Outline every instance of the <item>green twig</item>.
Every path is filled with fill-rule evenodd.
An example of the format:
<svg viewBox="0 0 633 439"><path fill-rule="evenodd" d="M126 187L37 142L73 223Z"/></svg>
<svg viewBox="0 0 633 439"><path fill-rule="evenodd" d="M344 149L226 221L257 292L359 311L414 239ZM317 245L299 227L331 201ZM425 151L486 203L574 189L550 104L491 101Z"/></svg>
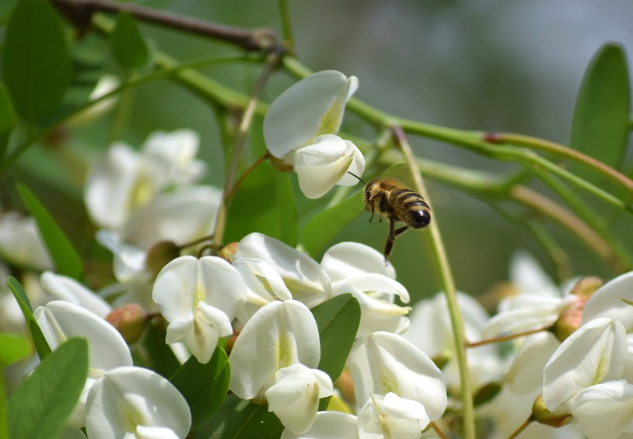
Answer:
<svg viewBox="0 0 633 439"><path fill-rule="evenodd" d="M287 0L279 0L279 7L281 19L283 40L288 50L291 51L294 49L294 41L292 29L292 25L290 17L290 13L288 4Z"/></svg>
<svg viewBox="0 0 633 439"><path fill-rule="evenodd" d="M430 241L433 257L437 263L441 283L443 287L451 320L451 325L460 375L464 439L475 439L475 421L472 391L472 386L467 359L466 346L467 342L462 315L458 305L456 289L447 256L436 219L430 222ZM416 191L430 200L415 157L412 151L405 134L399 127L394 127L393 132L397 142L402 151L410 173L415 183L414 187Z"/></svg>
<svg viewBox="0 0 633 439"><path fill-rule="evenodd" d="M263 70L260 75L256 84L252 95L245 109L237 131L235 142L225 180L223 197L217 215L214 230L213 244L219 248L222 244L227 218L229 197L232 193L232 189L236 180L241 153L254 116L258 105L258 97L266 84L271 74L278 64L280 52L271 52L267 57L266 63Z"/></svg>

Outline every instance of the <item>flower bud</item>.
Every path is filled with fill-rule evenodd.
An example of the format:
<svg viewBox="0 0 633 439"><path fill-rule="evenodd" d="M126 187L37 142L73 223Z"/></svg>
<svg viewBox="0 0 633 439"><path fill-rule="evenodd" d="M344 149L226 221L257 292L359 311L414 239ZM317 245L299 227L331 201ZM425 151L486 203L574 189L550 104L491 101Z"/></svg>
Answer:
<svg viewBox="0 0 633 439"><path fill-rule="evenodd" d="M502 384L498 382L491 382L484 385L478 389L474 396L473 402L476 407L484 404L492 400L496 396L497 396L502 389Z"/></svg>
<svg viewBox="0 0 633 439"><path fill-rule="evenodd" d="M139 340L143 333L148 322L148 314L137 304L132 303L125 305L114 310L106 317L106 321L116 328L123 337L127 344L130 345Z"/></svg>
<svg viewBox="0 0 633 439"><path fill-rule="evenodd" d="M218 253L218 256L230 263L231 263L235 260L235 256L237 252L238 244L240 243L236 242L231 242L220 249Z"/></svg>
<svg viewBox="0 0 633 439"><path fill-rule="evenodd" d="M146 265L149 271L153 274L154 279L165 265L180 256L180 249L174 242L165 240L156 243L148 250L146 258Z"/></svg>
<svg viewBox="0 0 633 439"><path fill-rule="evenodd" d="M585 302L579 299L568 305L561 313L558 319L551 328L551 331L560 342L562 342L578 329L582 324L582 313L584 309Z"/></svg>
<svg viewBox="0 0 633 439"><path fill-rule="evenodd" d="M582 301L586 303L590 299L594 292L604 284L603 280L597 277L592 276L588 276L580 279L572 288L571 293L579 297Z"/></svg>
<svg viewBox="0 0 633 439"><path fill-rule="evenodd" d="M535 400L532 409L532 417L536 422L556 428L559 428L569 423L573 418L571 414L555 414L549 411L546 406L542 395Z"/></svg>

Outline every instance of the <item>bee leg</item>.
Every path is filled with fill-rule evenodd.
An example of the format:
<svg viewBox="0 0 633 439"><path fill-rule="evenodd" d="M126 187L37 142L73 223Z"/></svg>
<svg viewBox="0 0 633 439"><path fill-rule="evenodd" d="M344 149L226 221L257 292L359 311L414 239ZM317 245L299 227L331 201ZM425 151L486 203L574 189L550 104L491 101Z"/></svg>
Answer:
<svg viewBox="0 0 633 439"><path fill-rule="evenodd" d="M369 222L371 225L372 221L372 220L374 216L375 210L374 212L373 206L371 210L371 215L369 219Z"/></svg>
<svg viewBox="0 0 633 439"><path fill-rule="evenodd" d="M395 230L395 236L397 236L404 232L405 231L410 227L408 226L404 226Z"/></svg>
<svg viewBox="0 0 633 439"><path fill-rule="evenodd" d="M387 263L388 256L389 256L392 250L392 249L396 234L394 224L395 222L393 218L389 216L390 224L389 229L389 233L387 237L384 250L385 264Z"/></svg>

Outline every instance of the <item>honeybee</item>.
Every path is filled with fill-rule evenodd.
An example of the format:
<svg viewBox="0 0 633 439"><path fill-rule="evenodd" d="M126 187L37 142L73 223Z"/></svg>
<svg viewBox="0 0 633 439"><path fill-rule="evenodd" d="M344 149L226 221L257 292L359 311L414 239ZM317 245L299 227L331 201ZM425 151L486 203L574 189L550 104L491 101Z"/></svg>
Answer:
<svg viewBox="0 0 633 439"><path fill-rule="evenodd" d="M376 212L381 216L379 222L382 222L382 214L389 219L390 226L384 249L384 256L386 261L390 254L396 237L411 227L417 229L427 227L431 220L430 208L423 197L396 180L385 178L377 178L366 183L358 177L352 174L366 185L363 191L363 199L366 211L371 211L370 224ZM396 229L395 224L396 220L406 225Z"/></svg>

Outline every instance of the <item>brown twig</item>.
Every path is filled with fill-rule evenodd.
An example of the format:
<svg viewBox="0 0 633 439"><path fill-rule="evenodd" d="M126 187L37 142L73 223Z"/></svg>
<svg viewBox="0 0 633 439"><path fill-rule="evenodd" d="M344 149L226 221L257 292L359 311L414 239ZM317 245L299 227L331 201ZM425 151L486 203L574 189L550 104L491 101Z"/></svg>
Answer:
<svg viewBox="0 0 633 439"><path fill-rule="evenodd" d="M275 32L269 29L259 29L249 30L220 24L145 7L129 3L117 2L109 0L50 0L52 4L68 17L81 31L86 31L89 27L92 14L99 11L115 13L124 12L129 13L139 20L185 31L190 33L212 38L236 45L248 51L271 51L280 45L278 37Z"/></svg>
<svg viewBox="0 0 633 439"><path fill-rule="evenodd" d="M476 342L467 343L466 347L470 348L482 346L484 345L506 341L516 338L532 335L541 332L550 330L552 326L548 326L544 327L541 327L534 329L504 336L497 337L483 340Z"/></svg>

